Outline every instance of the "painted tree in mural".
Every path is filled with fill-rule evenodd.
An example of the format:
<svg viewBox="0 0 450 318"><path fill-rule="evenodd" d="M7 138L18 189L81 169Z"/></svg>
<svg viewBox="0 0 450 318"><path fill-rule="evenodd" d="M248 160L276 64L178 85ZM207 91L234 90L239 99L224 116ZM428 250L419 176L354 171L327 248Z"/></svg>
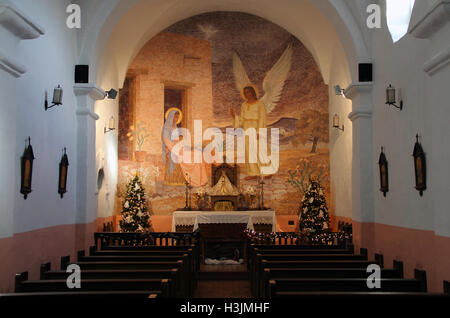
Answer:
<svg viewBox="0 0 450 318"><path fill-rule="evenodd" d="M322 188L320 184L317 180L311 180L310 184L305 193L302 200L300 210L300 230L312 230L319 231L324 230L329 228L329 217L328 210L324 193Z"/></svg>
<svg viewBox="0 0 450 318"><path fill-rule="evenodd" d="M329 142L329 135L328 126L329 122L328 113L319 111L314 109L307 109L300 114L300 117L297 123L297 136L299 141L304 144L311 142L312 146L311 153L315 153L319 142Z"/></svg>
<svg viewBox="0 0 450 318"><path fill-rule="evenodd" d="M144 189L138 175L135 175L133 179L131 179L127 187L126 194L122 208L122 213L121 211L122 219L120 222L120 227L122 232L143 232L150 229L150 216L147 210L146 198Z"/></svg>

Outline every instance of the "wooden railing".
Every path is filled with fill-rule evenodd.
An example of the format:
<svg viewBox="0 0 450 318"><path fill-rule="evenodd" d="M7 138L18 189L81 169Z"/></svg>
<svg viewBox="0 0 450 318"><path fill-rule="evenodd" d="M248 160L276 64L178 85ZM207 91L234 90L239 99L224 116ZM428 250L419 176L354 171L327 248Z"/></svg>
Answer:
<svg viewBox="0 0 450 318"><path fill-rule="evenodd" d="M345 246L352 243L352 234L344 232L325 232L307 235L297 232L284 232L266 233L246 231L247 239L250 244L263 245L271 244L272 245L326 245Z"/></svg>
<svg viewBox="0 0 450 318"><path fill-rule="evenodd" d="M168 246L191 245L198 242L199 234L198 232L188 233L160 232L134 233L110 232L96 232L94 235L96 247L100 249L105 246Z"/></svg>

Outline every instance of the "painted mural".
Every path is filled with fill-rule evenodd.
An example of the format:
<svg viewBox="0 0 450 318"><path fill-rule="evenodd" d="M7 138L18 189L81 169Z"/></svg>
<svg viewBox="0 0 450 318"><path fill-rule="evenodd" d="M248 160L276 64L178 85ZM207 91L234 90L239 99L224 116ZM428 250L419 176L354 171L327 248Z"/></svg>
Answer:
<svg viewBox="0 0 450 318"><path fill-rule="evenodd" d="M312 56L301 42L285 30L259 17L237 12L215 12L200 15L178 22L154 37L141 50L130 65L124 85L120 92L119 149L119 182L116 209L119 214L126 183L139 170L155 215L169 215L177 209L184 207L185 180L191 181L197 204L201 203L202 194L212 187L210 180L211 168L206 164L183 165L172 161L169 155L174 145L166 138L173 129L179 127L193 129L194 120L202 120L202 129L217 127L223 131L232 127L278 128L280 149L279 156L279 168L276 173L264 175L264 192L265 206L273 208L278 215L298 214L303 188L310 176L319 179L323 186L331 214L335 203L330 202L329 169L329 134L328 89ZM239 191L249 198L250 205L255 205L254 194L260 177L259 168L263 163L258 162L251 164L239 164ZM187 150L190 156L195 156L196 147Z"/></svg>

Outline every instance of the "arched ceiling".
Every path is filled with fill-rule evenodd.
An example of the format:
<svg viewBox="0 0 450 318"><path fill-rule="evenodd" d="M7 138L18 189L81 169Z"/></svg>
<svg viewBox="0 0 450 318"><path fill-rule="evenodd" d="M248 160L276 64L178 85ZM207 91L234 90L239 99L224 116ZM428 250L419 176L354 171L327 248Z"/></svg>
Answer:
<svg viewBox="0 0 450 318"><path fill-rule="evenodd" d="M145 44L154 36L171 25L179 21L201 13L217 11L239 11L259 16L279 25L294 35L310 50L322 73L325 83L327 83L336 51L340 51L349 73L349 81L357 79L357 62L370 62L370 56L367 47L367 34L361 33L360 22L361 18L354 16L355 8L350 8L348 2L339 0L283 0L279 1L267 0L154 0L78 0L83 12L87 12L87 26L79 36L80 63L91 64L92 75L98 79L104 73L106 68L115 68L118 73L118 86L122 86L129 64Z"/></svg>

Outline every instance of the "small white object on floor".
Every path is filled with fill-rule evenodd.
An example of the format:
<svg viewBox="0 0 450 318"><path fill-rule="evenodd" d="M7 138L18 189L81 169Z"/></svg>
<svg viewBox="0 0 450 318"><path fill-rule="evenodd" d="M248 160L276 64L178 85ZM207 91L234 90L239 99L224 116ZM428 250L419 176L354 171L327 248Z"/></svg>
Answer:
<svg viewBox="0 0 450 318"><path fill-rule="evenodd" d="M230 259L219 260L215 259L207 258L205 260L205 264L210 265L239 265L244 263L244 261L243 259L239 259L239 261L237 261Z"/></svg>

